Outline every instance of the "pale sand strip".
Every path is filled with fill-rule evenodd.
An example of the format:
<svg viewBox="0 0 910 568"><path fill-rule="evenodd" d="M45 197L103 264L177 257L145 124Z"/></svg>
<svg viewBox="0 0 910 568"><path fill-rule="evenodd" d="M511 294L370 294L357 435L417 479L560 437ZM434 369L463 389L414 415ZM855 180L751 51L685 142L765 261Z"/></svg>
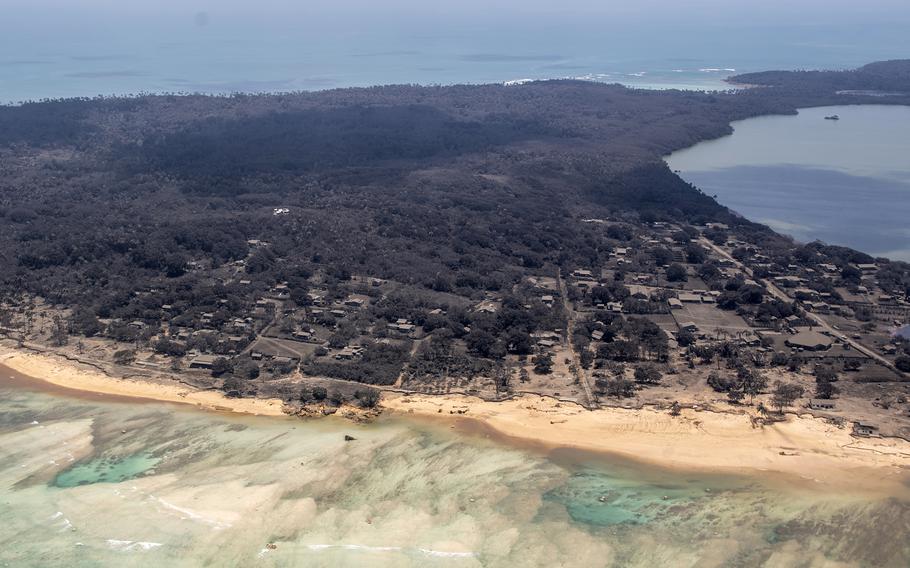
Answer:
<svg viewBox="0 0 910 568"><path fill-rule="evenodd" d="M712 471L736 471L753 470L784 473L817 482L846 487L891 487L902 482L910 470L910 442L892 438L852 438L849 427L841 429L815 417L788 415L788 421L755 429L746 413L683 410L679 417L652 408L634 409L609 408L593 411L545 397L526 395L504 402L487 402L477 398L458 395L408 395L386 391L381 405L391 413L441 421L475 421L511 442L548 449L569 448L620 456L671 468ZM186 404L209 410L285 417L281 399L230 399L215 391L199 391L172 381L152 381L114 378L92 368L48 355L0 349L0 366L52 385L82 392Z"/></svg>
<svg viewBox="0 0 910 568"><path fill-rule="evenodd" d="M154 382L138 379L121 379L108 376L99 370L47 355L0 349L0 365L26 376L63 388L118 397L141 398L165 402L187 404L208 410L257 415L284 416L282 400L276 399L229 398L216 391L202 391L171 381Z"/></svg>
<svg viewBox="0 0 910 568"><path fill-rule="evenodd" d="M466 418L476 420L501 435L545 448L571 448L621 456L662 466L689 470L734 471L754 470L785 473L815 482L848 486L858 483L867 488L879 482L892 486L902 481L910 471L910 442L901 439L883 438L859 439L850 435L850 426L839 428L815 417L789 415L786 422L755 428L748 414L685 410L676 418L664 410L607 408L590 412L573 404L528 394L505 402L487 402L467 396L431 396L388 393L382 405L395 413L454 421Z"/></svg>

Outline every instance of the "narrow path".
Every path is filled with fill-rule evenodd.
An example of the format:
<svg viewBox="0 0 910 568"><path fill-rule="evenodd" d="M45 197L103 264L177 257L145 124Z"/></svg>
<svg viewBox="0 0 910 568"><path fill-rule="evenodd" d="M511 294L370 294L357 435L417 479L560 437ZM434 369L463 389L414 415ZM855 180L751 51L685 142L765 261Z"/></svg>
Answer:
<svg viewBox="0 0 910 568"><path fill-rule="evenodd" d="M586 402L584 406L590 409L595 409L600 407L599 403L593 393L587 371L583 368L572 340L572 332L576 323L577 315L568 298L567 288L561 274L561 269L557 270L557 280L564 308L567 315L567 325L566 334L563 340L563 346L568 347L576 372L576 377L581 385L585 396Z"/></svg>

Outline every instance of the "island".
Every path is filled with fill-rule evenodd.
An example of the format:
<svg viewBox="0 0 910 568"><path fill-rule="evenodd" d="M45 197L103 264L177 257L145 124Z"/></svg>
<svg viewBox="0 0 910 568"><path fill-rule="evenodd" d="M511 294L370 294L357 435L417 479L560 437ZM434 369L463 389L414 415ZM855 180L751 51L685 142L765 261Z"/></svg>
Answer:
<svg viewBox="0 0 910 568"><path fill-rule="evenodd" d="M726 429L745 441L753 429L780 428L811 451L813 439L833 452L861 439L850 465L878 460L901 464L900 444L910 438L910 341L900 327L910 322L910 265L821 242L798 243L729 210L669 170L662 155L730 132L730 121L830 104L910 104L910 61L890 61L842 72L770 72L733 77L729 92L650 91L581 81L543 81L511 85L395 86L269 95L167 95L39 101L0 108L0 364L62 387L187 402L218 410L309 416L341 413L365 421L385 407L399 413L479 420L505 435L564 445L648 455L648 445L585 436L617 430L623 424L672 424L697 438L700 424ZM756 438L766 458L782 463L804 447L786 447L784 437ZM696 444L677 459L697 466L704 447ZM732 466L745 456L734 451L714 464ZM657 437L657 446L678 443L678 437Z"/></svg>

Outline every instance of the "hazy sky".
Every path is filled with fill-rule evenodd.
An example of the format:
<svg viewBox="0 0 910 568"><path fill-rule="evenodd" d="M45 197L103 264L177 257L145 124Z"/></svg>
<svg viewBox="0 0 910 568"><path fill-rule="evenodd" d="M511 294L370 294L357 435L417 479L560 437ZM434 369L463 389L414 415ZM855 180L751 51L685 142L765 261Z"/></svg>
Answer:
<svg viewBox="0 0 910 568"><path fill-rule="evenodd" d="M0 101L45 96L179 89L222 90L318 88L397 82L448 83L577 76L595 73L636 74L705 68L753 70L773 68L840 68L861 65L874 60L910 57L910 0L119 0L0 0Z"/></svg>
<svg viewBox="0 0 910 568"><path fill-rule="evenodd" d="M81 25L109 17L156 17L185 19L199 12L206 12L212 25L222 18L233 21L243 17L251 25L258 21L293 18L289 23L300 23L313 18L414 18L421 19L450 18L483 20L545 15L559 19L594 18L648 18L660 22L699 22L786 23L789 18L801 18L803 23L848 21L856 18L906 21L910 20L910 3L906 0L576 0L341 0L334 1L289 0L3 0L3 13L8 28L26 22L32 25L72 25L74 15Z"/></svg>

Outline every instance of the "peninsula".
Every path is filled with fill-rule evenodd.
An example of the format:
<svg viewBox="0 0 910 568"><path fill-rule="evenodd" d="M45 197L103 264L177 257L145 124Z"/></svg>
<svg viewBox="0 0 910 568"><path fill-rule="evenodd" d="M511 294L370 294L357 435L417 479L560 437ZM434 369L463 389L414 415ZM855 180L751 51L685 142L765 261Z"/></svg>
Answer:
<svg viewBox="0 0 910 568"><path fill-rule="evenodd" d="M830 104L910 104L909 61L890 61L842 72L771 72L734 77L731 92L648 91L577 81L446 87L393 86L305 93L223 97L167 95L33 102L0 110L0 364L64 387L196 404L210 409L260 413L372 415L382 405L402 413L479 419L502 433L550 444L643 455L699 433L698 423L760 441L759 459L751 466L793 471L787 460L805 450L826 453L817 471L840 459L849 468L875 463L904 468L910 431L910 265L823 243L798 243L737 215L673 173L660 158L675 150L729 133L731 120ZM642 443L583 440L644 420ZM677 465L693 466L699 441L676 453ZM656 423L677 433L669 438L653 431ZM800 442L787 447L784 432Z"/></svg>

